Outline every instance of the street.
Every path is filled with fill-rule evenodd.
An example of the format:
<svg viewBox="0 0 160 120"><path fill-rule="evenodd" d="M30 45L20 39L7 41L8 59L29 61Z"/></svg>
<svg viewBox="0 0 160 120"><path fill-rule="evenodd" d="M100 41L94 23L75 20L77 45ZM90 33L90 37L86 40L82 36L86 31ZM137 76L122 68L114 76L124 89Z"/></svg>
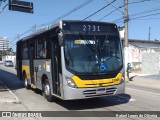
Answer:
<svg viewBox="0 0 160 120"><path fill-rule="evenodd" d="M145 86L136 85L136 80L137 80L143 77L133 78L133 81L129 81L129 83L126 83L126 94L109 97L98 98L81 100L68 101L58 100L58 99L54 102L51 103L46 101L43 96L42 96L40 91L34 90L27 90L23 87L23 83L17 78L15 69L12 67L5 67L2 65L0 65L0 81L2 81L11 91L15 96L17 100L16 102L6 102L0 101L0 111L68 111L72 110L89 111L160 111L160 91L157 87L153 88L152 86L147 87ZM124 119L127 119L132 120L136 119L149 120L158 120L159 118L153 116L151 117L146 117L139 118L129 117ZM99 120L103 119L105 120L107 119L104 117L94 117L93 119ZM117 117L118 118L106 118L108 119L121 119ZM86 117L85 119L89 120L90 118ZM0 98L3 98L2 94ZM157 82L160 82L158 80L157 78ZM0 91L1 94L3 91ZM38 119L40 118L35 118ZM47 118L50 119L52 118ZM125 118L120 118L123 119Z"/></svg>
<svg viewBox="0 0 160 120"><path fill-rule="evenodd" d="M149 120L160 120L160 36L158 26L160 18L160 0L100 0L81 0L77 1L73 0L66 1L62 0L39 1L35 0L0 0L0 10L1 20L0 24L1 28L0 35L0 120L73 120Z"/></svg>

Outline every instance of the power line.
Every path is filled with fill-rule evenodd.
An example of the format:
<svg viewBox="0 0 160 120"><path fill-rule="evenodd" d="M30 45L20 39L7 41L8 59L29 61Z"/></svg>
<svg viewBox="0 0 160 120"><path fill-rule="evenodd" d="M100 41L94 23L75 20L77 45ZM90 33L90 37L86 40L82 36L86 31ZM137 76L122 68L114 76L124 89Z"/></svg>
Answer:
<svg viewBox="0 0 160 120"><path fill-rule="evenodd" d="M159 0L141 0L139 1L127 3L131 5L133 4L137 4L135 3L139 4L137 3L150 2L160 2ZM142 14L147 13L152 11L150 10L148 11L143 11L143 12L130 15L130 16L139 15L137 14ZM121 23L121 20L125 18L121 17L113 21L113 22L117 23L118 22L119 24L119 20ZM151 12L156 11L156 9L152 9L153 11ZM157 11L159 9L158 7Z"/></svg>
<svg viewBox="0 0 160 120"><path fill-rule="evenodd" d="M88 0L83 3L74 8L68 12L54 20L54 21L47 23L39 25L37 26L40 27L41 27L45 25L57 22L59 20L68 16L74 12L78 10L92 2L94 0Z"/></svg>
<svg viewBox="0 0 160 120"><path fill-rule="evenodd" d="M123 7L125 6L123 5L121 6L120 6L106 15L99 19L99 21L100 21L110 15L114 12Z"/></svg>
<svg viewBox="0 0 160 120"><path fill-rule="evenodd" d="M140 18L150 17L151 16L160 15L160 13L154 13L152 14L146 15L135 17L129 19L129 21L134 20L136 20ZM120 21L118 23L122 22L124 21Z"/></svg>
<svg viewBox="0 0 160 120"><path fill-rule="evenodd" d="M154 20L160 19L160 16L159 18L151 18L141 19L137 18L133 20L151 20L152 19L152 20L156 19Z"/></svg>
<svg viewBox="0 0 160 120"><path fill-rule="evenodd" d="M0 0L0 7L2 3L2 2L6 2L6 0Z"/></svg>
<svg viewBox="0 0 160 120"><path fill-rule="evenodd" d="M0 13L2 13L4 9L9 5L7 3L0 11Z"/></svg>
<svg viewBox="0 0 160 120"><path fill-rule="evenodd" d="M147 17L151 16L160 15L160 13L155 13L151 14L142 16L136 17L131 18L130 20L134 20L135 19Z"/></svg>
<svg viewBox="0 0 160 120"><path fill-rule="evenodd" d="M158 8L152 9L145 11L140 12L135 14L129 15L132 16L136 16L148 13L154 12L160 10L159 6Z"/></svg>
<svg viewBox="0 0 160 120"><path fill-rule="evenodd" d="M113 0L113 1L103 7L92 14L82 20L85 20L93 16L107 7L116 1L117 0Z"/></svg>
<svg viewBox="0 0 160 120"><path fill-rule="evenodd" d="M83 3L74 8L68 12L54 20L54 21L47 23L39 25L36 26L36 29L44 26L48 24L54 23L59 20L65 17L66 17L76 11L87 5L93 1L94 0L88 0ZM27 34L27 33L32 31L30 28L29 30L21 34L19 34L19 38L20 37L24 35ZM9 43L11 43L16 40L17 40L17 37L14 38L16 39L14 39ZM32 27L33 29L33 26Z"/></svg>
<svg viewBox="0 0 160 120"><path fill-rule="evenodd" d="M80 5L75 8L72 9L72 10L61 16L55 20L54 21L60 20L61 19L67 16L80 9L88 4L94 0L89 0L84 3Z"/></svg>
<svg viewBox="0 0 160 120"><path fill-rule="evenodd" d="M112 4L110 5L115 8L115 9L119 11L123 14L124 14L124 12ZM108 3L110 3L106 0L104 0Z"/></svg>
<svg viewBox="0 0 160 120"><path fill-rule="evenodd" d="M118 10L119 11L123 14L125 13L119 9L125 6L123 5L122 5L118 7L115 6L111 4L114 8L117 8L106 15L99 19L99 21L110 15L114 12ZM108 1L106 0L105 1L108 3Z"/></svg>
<svg viewBox="0 0 160 120"><path fill-rule="evenodd" d="M142 15L147 14L152 12L159 11L160 10L159 6L158 8L151 9L146 11L139 12L139 13L132 14L129 16L132 17ZM122 22L123 17L120 18L113 21L113 22L117 23ZM147 16L148 15L146 15L146 16ZM130 18L130 19L131 19L132 18Z"/></svg>
<svg viewBox="0 0 160 120"><path fill-rule="evenodd" d="M142 1L138 1L127 3L129 4L133 4L146 2L150 1L154 1L152 0L140 0Z"/></svg>
<svg viewBox="0 0 160 120"><path fill-rule="evenodd" d="M17 34L16 38L15 36L14 38L11 42L10 40L10 43L14 42L15 40L20 39L20 37L28 33L29 32L33 31L31 29L27 31L25 31L25 32L21 34Z"/></svg>

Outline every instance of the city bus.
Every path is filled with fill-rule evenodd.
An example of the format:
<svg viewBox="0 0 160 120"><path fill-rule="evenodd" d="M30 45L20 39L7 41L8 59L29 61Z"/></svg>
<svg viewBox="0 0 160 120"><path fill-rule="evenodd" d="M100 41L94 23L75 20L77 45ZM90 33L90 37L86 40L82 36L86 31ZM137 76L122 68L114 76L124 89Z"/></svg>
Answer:
<svg viewBox="0 0 160 120"><path fill-rule="evenodd" d="M17 53L16 61L17 67L17 74L18 78L24 82L24 86L28 89L33 88L42 90L42 92L47 101L53 101L57 98L64 100L70 100L91 98L98 97L109 96L113 95L122 94L125 92L124 72L123 57L122 46L118 29L115 23L111 23L94 21L72 20L61 20L55 24L51 24L40 30L24 38L20 39L17 43L16 53Z"/></svg>

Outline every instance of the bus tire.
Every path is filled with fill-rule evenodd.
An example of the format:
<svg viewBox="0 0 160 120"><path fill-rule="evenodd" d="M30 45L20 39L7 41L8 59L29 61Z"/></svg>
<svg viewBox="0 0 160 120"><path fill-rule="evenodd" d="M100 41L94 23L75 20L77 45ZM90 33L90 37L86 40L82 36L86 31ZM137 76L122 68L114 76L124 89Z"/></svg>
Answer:
<svg viewBox="0 0 160 120"><path fill-rule="evenodd" d="M26 89L30 89L32 87L28 84L28 80L25 74L24 76L24 82L23 80L24 84L24 85Z"/></svg>
<svg viewBox="0 0 160 120"><path fill-rule="evenodd" d="M48 100L46 101L53 102L54 100L54 98L51 94L51 88L48 80L45 80L45 83L43 85L43 96Z"/></svg>

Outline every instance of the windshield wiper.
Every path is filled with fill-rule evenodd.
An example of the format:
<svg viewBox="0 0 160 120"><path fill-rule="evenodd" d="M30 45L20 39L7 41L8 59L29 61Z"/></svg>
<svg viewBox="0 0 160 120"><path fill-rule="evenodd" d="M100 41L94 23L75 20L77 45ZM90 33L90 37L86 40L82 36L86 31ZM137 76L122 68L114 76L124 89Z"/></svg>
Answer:
<svg viewBox="0 0 160 120"><path fill-rule="evenodd" d="M108 39L108 35L106 33L105 39L103 39L103 40L100 44L98 50L99 50L103 49L104 45L104 42Z"/></svg>
<svg viewBox="0 0 160 120"><path fill-rule="evenodd" d="M98 51L97 45L95 48L93 43L93 46L92 44L89 40L85 39L85 36L87 35L80 33L79 34L80 38L86 42L86 45L91 51L96 52ZM94 38L95 40L97 39L95 38ZM95 37L95 36L94 35L94 37ZM96 43L95 44L96 46Z"/></svg>

